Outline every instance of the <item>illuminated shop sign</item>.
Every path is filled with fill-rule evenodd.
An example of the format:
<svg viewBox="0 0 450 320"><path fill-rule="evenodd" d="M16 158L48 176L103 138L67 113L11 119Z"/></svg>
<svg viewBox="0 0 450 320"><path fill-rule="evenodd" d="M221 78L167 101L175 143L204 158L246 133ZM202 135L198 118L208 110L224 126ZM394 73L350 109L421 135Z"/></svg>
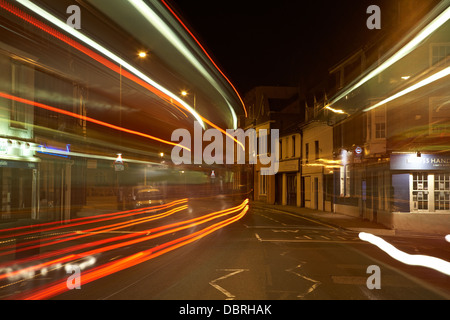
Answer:
<svg viewBox="0 0 450 320"><path fill-rule="evenodd" d="M38 161L35 159L33 159L35 154L34 149L36 145L33 143L19 140L11 139L0 139L0 159L5 159L23 161Z"/></svg>
<svg viewBox="0 0 450 320"><path fill-rule="evenodd" d="M67 158L69 157L70 149L70 144L67 144L65 149L47 146L45 143L44 145L40 145L38 150L36 151L39 153L55 156Z"/></svg>
<svg viewBox="0 0 450 320"><path fill-rule="evenodd" d="M414 154L392 154L390 158L390 166L391 170L446 170L450 169L450 155L421 154L412 153Z"/></svg>

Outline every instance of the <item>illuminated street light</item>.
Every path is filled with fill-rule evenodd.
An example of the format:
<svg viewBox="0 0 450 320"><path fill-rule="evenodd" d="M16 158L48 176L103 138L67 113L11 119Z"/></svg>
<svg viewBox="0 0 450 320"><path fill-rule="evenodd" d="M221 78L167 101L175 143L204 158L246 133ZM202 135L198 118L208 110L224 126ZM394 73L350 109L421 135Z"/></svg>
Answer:
<svg viewBox="0 0 450 320"><path fill-rule="evenodd" d="M181 90L181 94L184 98L185 97L188 95L188 92L184 90L182 92Z"/></svg>
<svg viewBox="0 0 450 320"><path fill-rule="evenodd" d="M140 58L144 58L147 57L147 53L144 51L140 51L138 54L138 55Z"/></svg>

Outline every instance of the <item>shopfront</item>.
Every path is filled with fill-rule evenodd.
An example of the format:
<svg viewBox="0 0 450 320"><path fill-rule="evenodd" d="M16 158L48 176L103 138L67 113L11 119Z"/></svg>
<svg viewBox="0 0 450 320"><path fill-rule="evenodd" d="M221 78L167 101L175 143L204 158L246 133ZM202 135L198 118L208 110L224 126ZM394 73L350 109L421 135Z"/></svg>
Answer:
<svg viewBox="0 0 450 320"><path fill-rule="evenodd" d="M393 224L409 229L428 231L445 232L450 230L450 154L443 154L400 153L398 154L392 154L390 160L390 167L392 175L392 198L393 204L392 211L392 218Z"/></svg>
<svg viewBox="0 0 450 320"><path fill-rule="evenodd" d="M408 207L407 211L414 212L427 212L431 213L436 212L443 212L450 213L450 155L424 154L412 153L414 154L395 154L391 155L391 170L395 171L394 175L403 177L393 179L401 183L396 183L397 187L401 187L410 191L406 193L404 191L401 197L404 203L410 206L402 205L403 211Z"/></svg>
<svg viewBox="0 0 450 320"><path fill-rule="evenodd" d="M38 180L38 167L39 159L34 157L34 144L29 142L19 140L7 139L0 139L0 207L1 211L0 216L0 223L25 219L36 219L38 212L37 202Z"/></svg>

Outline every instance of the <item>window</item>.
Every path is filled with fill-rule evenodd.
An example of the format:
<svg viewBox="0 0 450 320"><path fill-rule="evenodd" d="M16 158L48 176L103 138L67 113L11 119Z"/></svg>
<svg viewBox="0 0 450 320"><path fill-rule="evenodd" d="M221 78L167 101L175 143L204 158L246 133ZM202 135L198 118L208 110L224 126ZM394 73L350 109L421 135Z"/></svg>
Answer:
<svg viewBox="0 0 450 320"><path fill-rule="evenodd" d="M441 63L445 64L446 62L450 62L450 43L443 43L439 44L432 44L430 50L431 51L430 56L430 62L431 66L437 65L437 64Z"/></svg>
<svg viewBox="0 0 450 320"><path fill-rule="evenodd" d="M440 213L445 212L450 212L450 173L446 172L436 173L416 172L411 174L410 175L410 200L411 212L436 212Z"/></svg>
<svg viewBox="0 0 450 320"><path fill-rule="evenodd" d="M345 170L345 195L346 197L350 197L351 193L351 178L350 165L346 165Z"/></svg>
<svg viewBox="0 0 450 320"><path fill-rule="evenodd" d="M450 173L445 173L447 174L441 173L443 174L435 174L434 179L434 206L436 211L450 211Z"/></svg>
<svg viewBox="0 0 450 320"><path fill-rule="evenodd" d="M306 143L305 146L305 163L308 164L309 162L309 143Z"/></svg>
<svg viewBox="0 0 450 320"><path fill-rule="evenodd" d="M351 170L350 165L340 166L340 197L350 197L351 193Z"/></svg>
<svg viewBox="0 0 450 320"><path fill-rule="evenodd" d="M279 144L279 158L282 159L283 159L283 155L282 151L283 153L283 148L282 148L283 146L282 141L284 140L280 139Z"/></svg>
<svg viewBox="0 0 450 320"><path fill-rule="evenodd" d="M419 173L413 173L412 176L412 190L411 188L413 206L412 204L412 211L428 210L429 199L428 198L429 194L428 185L428 174L421 172Z"/></svg>
<svg viewBox="0 0 450 320"><path fill-rule="evenodd" d="M376 139L385 138L385 123L376 123L375 134Z"/></svg>
<svg viewBox="0 0 450 320"><path fill-rule="evenodd" d="M319 141L315 141L315 158L317 161L320 157L319 146Z"/></svg>
<svg viewBox="0 0 450 320"><path fill-rule="evenodd" d="M295 147L296 143L296 138L294 134L292 137L292 157L295 157L295 153L296 145Z"/></svg>
<svg viewBox="0 0 450 320"><path fill-rule="evenodd" d="M375 114L374 120L375 122L375 138L378 139L382 139L386 138L386 133L385 127L386 129L385 105L374 110Z"/></svg>
<svg viewBox="0 0 450 320"><path fill-rule="evenodd" d="M441 135L444 134L448 135L450 127L450 95L445 97L434 97L430 98L430 134L437 134Z"/></svg>
<svg viewBox="0 0 450 320"><path fill-rule="evenodd" d="M15 61L11 59L11 94L18 97L22 97L25 89L25 82L24 71L25 73L24 67ZM26 112L25 105L16 101L11 100L10 119L10 126L16 128L25 129Z"/></svg>

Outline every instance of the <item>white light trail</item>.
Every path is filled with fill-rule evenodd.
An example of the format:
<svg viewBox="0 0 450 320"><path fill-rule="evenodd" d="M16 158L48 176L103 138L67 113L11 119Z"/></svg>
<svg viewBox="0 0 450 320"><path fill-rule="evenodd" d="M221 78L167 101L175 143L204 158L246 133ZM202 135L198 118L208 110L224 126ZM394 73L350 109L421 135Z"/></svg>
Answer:
<svg viewBox="0 0 450 320"><path fill-rule="evenodd" d="M447 67L447 68L441 71L436 73L429 77L403 90L393 95L388 98L383 100L372 106L363 110L365 112L367 112L376 108L380 106L396 99L429 84L447 76L450 74L450 67Z"/></svg>
<svg viewBox="0 0 450 320"><path fill-rule="evenodd" d="M69 156L86 158L112 161L116 161L118 157L105 156L92 154L82 153L63 150L58 150L50 148L47 148L43 146L33 147L32 146L31 150L42 153L53 154L64 156ZM163 164L155 162L138 160L125 158L122 158L122 161L131 163L135 163L148 164L159 166L163 166Z"/></svg>
<svg viewBox="0 0 450 320"><path fill-rule="evenodd" d="M359 81L354 85L340 94L335 98L332 101L329 105L332 105L347 95L351 92L358 88L371 79L375 77L398 61L405 57L414 50L428 37L439 28L447 22L450 18L450 7L444 11L436 18L416 35L411 41L390 57L379 66L365 76Z"/></svg>
<svg viewBox="0 0 450 320"><path fill-rule="evenodd" d="M359 233L359 238L364 241L366 241L376 246L385 252L393 258L403 263L410 265L427 267L448 275L450 275L450 263L444 260L434 257L423 255L414 255L408 254L396 248L381 238L371 234L363 232Z"/></svg>
<svg viewBox="0 0 450 320"><path fill-rule="evenodd" d="M185 56L188 60L215 88L215 89L219 91L224 98L229 108L233 118L233 125L236 130L237 124L237 120L236 115L234 110L226 98L226 94L220 90L219 86L208 71L200 64L198 60L191 52L175 33L144 1L140 0L128 0L128 2L134 6L136 10L144 16L148 22L152 24L177 50Z"/></svg>
<svg viewBox="0 0 450 320"><path fill-rule="evenodd" d="M204 122L199 114L188 104L179 97L150 78L110 51L96 42L57 18L43 9L28 0L18 0L16 1L48 21L76 38L106 56L126 69L153 87L165 94L185 107L195 118L205 129Z"/></svg>

